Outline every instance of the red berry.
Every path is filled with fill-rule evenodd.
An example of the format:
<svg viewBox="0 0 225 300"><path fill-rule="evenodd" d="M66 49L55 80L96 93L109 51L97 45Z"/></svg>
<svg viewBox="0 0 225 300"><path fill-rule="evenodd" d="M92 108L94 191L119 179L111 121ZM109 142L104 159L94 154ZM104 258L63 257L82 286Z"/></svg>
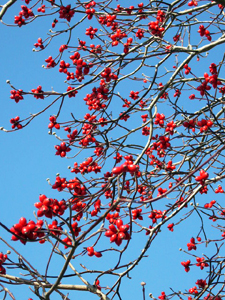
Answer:
<svg viewBox="0 0 225 300"><path fill-rule="evenodd" d="M116 167L112 169L112 173L115 175L118 175L122 173L123 172L123 168L120 166L121 167Z"/></svg>

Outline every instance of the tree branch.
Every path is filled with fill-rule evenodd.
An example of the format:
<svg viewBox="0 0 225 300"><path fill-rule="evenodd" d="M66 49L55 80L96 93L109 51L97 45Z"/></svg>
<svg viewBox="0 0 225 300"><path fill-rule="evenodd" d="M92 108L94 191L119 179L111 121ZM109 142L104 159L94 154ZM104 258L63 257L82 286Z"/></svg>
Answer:
<svg viewBox="0 0 225 300"><path fill-rule="evenodd" d="M0 20L2 20L2 18L6 12L8 8L14 4L17 0L9 0L7 3L1 6L2 8L0 12Z"/></svg>
<svg viewBox="0 0 225 300"><path fill-rule="evenodd" d="M214 0L215 2L224 6L225 6L225 0Z"/></svg>
<svg viewBox="0 0 225 300"><path fill-rule="evenodd" d="M98 290L96 286L92 285L87 285L89 286L83 285L78 285L62 284L58 284L57 287L58 290L71 290L88 291L97 295L104 300L111 300L106 295L99 290ZM44 283L42 281L41 285L38 281L33 281L10 275L4 275L0 274L0 277L19 283L23 284L30 285L37 287L51 288L55 285L54 284Z"/></svg>

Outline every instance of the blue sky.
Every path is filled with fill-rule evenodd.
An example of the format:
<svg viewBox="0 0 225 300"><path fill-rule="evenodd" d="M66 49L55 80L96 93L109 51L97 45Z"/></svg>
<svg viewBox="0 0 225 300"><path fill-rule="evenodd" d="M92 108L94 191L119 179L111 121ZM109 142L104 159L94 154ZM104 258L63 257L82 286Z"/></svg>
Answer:
<svg viewBox="0 0 225 300"><path fill-rule="evenodd" d="M1 193L1 200L0 221L9 227L18 222L19 218L23 216L29 219L34 219L33 213L35 209L33 204L38 201L39 194L42 193L58 199L63 196L50 188L45 178L50 178L54 183L56 173L60 173L63 177L71 176L67 166L73 164L73 159L62 159L55 155L54 145L60 144L54 137L49 135L47 127L49 115L57 112L58 103L51 110L44 113L39 117L33 120L30 125L22 130L11 133L0 132L1 143L0 152L1 167L0 171ZM0 119L0 125L8 129L10 128L9 120L18 115L22 118L43 108L45 104L40 100L36 100L29 96L18 104L9 98L11 87L5 83L8 79L15 87L28 91L40 85L46 90L56 89L58 91L65 91L66 87L63 75L55 71L42 69L45 59L54 52L57 53L58 47L67 40L57 39L44 51L38 53L32 51L33 45L39 37L45 38L47 29L51 26L51 19L41 18L27 26L20 28L1 26L0 36L2 45L1 49L0 64L1 68L0 77L1 102ZM147 294L151 292L157 298L162 291L170 293L169 287L180 290L194 286L197 278L204 278L204 271L199 271L196 266L187 275L179 263L190 258L178 249L180 248L187 249L186 245L194 233L197 236L201 223L194 213L190 218L176 227L173 233L168 231L166 226L153 243L148 255L130 275L133 280L125 279L122 289L122 299L135 298L141 299L141 287L140 282L145 281ZM44 272L46 263L51 250L50 245L28 244L24 246L19 243L10 243L29 260L33 261L35 267L40 267L41 272ZM84 107L81 103L81 96L67 100L61 118L67 119L71 110L80 115L85 114ZM86 255L78 262L88 266L101 268L102 260L95 258L90 258ZM141 250L140 245L144 248L145 240L131 242L133 251L127 256L130 260L134 259ZM22 295L23 299L31 297L37 299L25 288L16 286L12 288L13 293L20 299L18 295ZM20 1L9 9L4 20L12 24L14 15L18 14ZM50 274L57 273L63 264L55 257L50 268ZM9 241L11 236L0 228L0 236ZM115 258L108 251L105 255L106 264ZM198 251L200 257L205 250L203 246L199 246ZM0 251L5 252L8 248L1 242ZM79 300L86 299L85 293L79 292ZM198 197L207 197L210 201L214 195L210 194ZM207 252L212 253L215 249L209 245ZM109 243L106 239L102 247L109 247ZM193 111L199 106L191 102ZM80 284L75 278L67 281ZM121 92L126 93L126 87L121 87ZM78 31L73 34L74 39L77 39ZM89 299L96 299L96 297L90 294ZM12 258L16 260L16 255L12 254ZM15 274L14 269L8 274ZM177 222L183 214L178 215ZM217 51L222 51L222 45ZM90 275L90 282L94 277ZM202 72L205 72L201 64ZM56 295L54 299L58 299Z"/></svg>

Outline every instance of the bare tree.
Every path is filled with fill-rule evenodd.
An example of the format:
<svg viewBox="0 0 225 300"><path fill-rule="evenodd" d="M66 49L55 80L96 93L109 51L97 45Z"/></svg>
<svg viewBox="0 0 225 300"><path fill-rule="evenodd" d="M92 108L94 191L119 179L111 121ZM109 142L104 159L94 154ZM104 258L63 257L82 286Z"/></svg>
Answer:
<svg viewBox="0 0 225 300"><path fill-rule="evenodd" d="M29 287L39 299L54 299L56 292L64 299L70 299L70 293L76 291L87 291L103 299L125 299L119 292L124 280L151 250L151 245L165 226L172 239L174 230L195 213L201 222L198 234L190 232L190 238L187 242L187 260L180 262L186 272L199 267L204 275L185 291L172 291L168 296L163 292L158 298L162 300L177 297L181 299L221 299L224 295L224 256L221 250L225 236L224 229L225 208L218 194L215 200L204 195L223 193L224 171L224 101L225 87L224 70L224 9L225 1L198 1L192 0L135 2L127 8L114 1L70 2L49 0L44 2L25 0L26 4L15 18L15 26L23 27L43 16L47 16L52 22L52 28L45 39L38 38L34 51L44 51L59 36L67 40L60 48L56 57L50 56L45 61L46 72L54 72L58 68L67 85L64 91L43 91L42 86L26 91L7 81L11 88L11 99L18 103L31 97L46 101L45 108L22 119L18 116L11 119L12 129L0 128L5 132L21 130L47 110L51 113L48 131L57 138L56 153L60 158L72 157L71 178L57 177L48 181L52 188L62 192L57 200L42 194L36 204L35 221L22 218L12 228L7 224L0 224L12 236L13 244L0 237L13 254L0 254L0 280L4 299L8 296L15 300L9 285L18 284ZM48 243L52 250L44 275L16 250L16 245L19 241L25 244ZM53 276L48 275L48 268L54 256L63 258L61 271ZM206 247L202 258L192 253L201 243L207 247L208 243L215 244L215 253L208 256ZM64 102L75 96L77 108L71 107L71 119L63 119ZM82 258L86 255L99 258L99 265L94 269L82 264ZM132 262L126 255L132 251L133 243L140 243L140 252ZM2 8L0 15L1 22L6 12L15 1L8 1ZM75 277L80 284L62 284L68 277ZM10 275L11 268L25 271L27 275ZM80 35L76 43L72 37L73 31L79 29ZM214 237L208 238L208 231L213 223ZM85 116L78 106L86 106ZM145 300L145 282L141 282ZM55 112L53 106L57 102L59 109ZM13 258L14 254L19 256L18 261Z"/></svg>

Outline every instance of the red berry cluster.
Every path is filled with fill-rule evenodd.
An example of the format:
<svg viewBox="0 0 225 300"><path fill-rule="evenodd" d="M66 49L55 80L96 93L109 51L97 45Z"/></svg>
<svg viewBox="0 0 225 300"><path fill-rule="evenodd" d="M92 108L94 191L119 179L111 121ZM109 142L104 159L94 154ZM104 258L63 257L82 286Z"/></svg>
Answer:
<svg viewBox="0 0 225 300"><path fill-rule="evenodd" d="M102 79L100 85L100 87L96 88L96 87L92 89L92 93L90 94L86 94L86 96L84 99L84 100L88 106L89 111L94 110L98 111L103 109L107 106L106 105L104 102L108 99L108 88L106 88L104 83L105 83L104 79ZM87 125L89 124L85 124L85 126Z"/></svg>
<svg viewBox="0 0 225 300"><path fill-rule="evenodd" d="M52 68L56 66L56 64L53 58L51 57L53 56L49 56L46 60L45 58L45 62L47 62L47 64L46 68Z"/></svg>
<svg viewBox="0 0 225 300"><path fill-rule="evenodd" d="M103 256L102 255L101 252L94 251L94 248L92 247L87 247L87 254L90 256L95 256L99 258Z"/></svg>
<svg viewBox="0 0 225 300"><path fill-rule="evenodd" d="M34 45L37 49L39 46L40 49L44 49L44 47L43 43L42 38L38 38L37 43L34 44Z"/></svg>
<svg viewBox="0 0 225 300"><path fill-rule="evenodd" d="M138 6L140 9L139 8L138 13L142 16L139 16L139 18L140 20L145 19L147 18L145 17L147 16L143 15L143 9L144 5L142 2L138 4Z"/></svg>
<svg viewBox="0 0 225 300"><path fill-rule="evenodd" d="M197 181L202 185L204 185L205 181L209 176L209 174L203 170L201 170L200 173L200 175L195 177L196 182Z"/></svg>
<svg viewBox="0 0 225 300"><path fill-rule="evenodd" d="M167 191L166 187L164 190L162 187L159 187L158 190L157 198L158 197L162 195L167 192Z"/></svg>
<svg viewBox="0 0 225 300"><path fill-rule="evenodd" d="M200 192L199 190L200 194L207 194L208 190L207 186L203 186L200 190Z"/></svg>
<svg viewBox="0 0 225 300"><path fill-rule="evenodd" d="M25 24L25 19L27 19L31 17L34 17L34 15L31 9L30 10L27 6L23 5L21 6L22 10L22 11L19 12L19 16L15 16L14 23L16 24L20 27Z"/></svg>
<svg viewBox="0 0 225 300"><path fill-rule="evenodd" d="M194 287L189 289L189 293L194 294L196 294L197 296L198 292L196 285L195 287L194 285Z"/></svg>
<svg viewBox="0 0 225 300"><path fill-rule="evenodd" d="M19 16L15 16L14 22L16 25L17 23L19 27L20 27L25 24L25 18L24 20L20 14Z"/></svg>
<svg viewBox="0 0 225 300"><path fill-rule="evenodd" d="M69 143L71 144L75 139L78 133L77 129L74 129L71 133L71 128L69 127L65 127L64 130L68 132L67 136L69 139Z"/></svg>
<svg viewBox="0 0 225 300"><path fill-rule="evenodd" d="M222 186L219 185L217 189L215 189L215 193L224 193L224 189L223 191Z"/></svg>
<svg viewBox="0 0 225 300"><path fill-rule="evenodd" d="M58 189L56 190L60 192L63 191L66 187L67 189L67 183L66 178L62 178L59 176L57 176L55 182L52 186L52 189Z"/></svg>
<svg viewBox="0 0 225 300"><path fill-rule="evenodd" d="M138 220L143 220L143 216L141 215L142 211L142 209L135 209L133 210L132 211L132 216L133 220L140 219Z"/></svg>
<svg viewBox="0 0 225 300"><path fill-rule="evenodd" d="M136 33L137 34L135 34L138 39L142 39L144 36L144 30L140 29L138 29Z"/></svg>
<svg viewBox="0 0 225 300"><path fill-rule="evenodd" d="M148 24L149 28L150 31L152 35L156 36L161 38L162 36L162 34L164 31L165 30L164 27L161 27L160 23L157 19L157 21L152 21Z"/></svg>
<svg viewBox="0 0 225 300"><path fill-rule="evenodd" d="M93 1L89 2L89 3L85 5L86 11L87 16L89 20L91 20L95 12L95 9L92 7L95 7L96 3L95 1Z"/></svg>
<svg viewBox="0 0 225 300"><path fill-rule="evenodd" d="M85 34L91 38L89 39L93 39L94 37L94 36L98 30L97 28L93 28L91 25L88 29L87 27Z"/></svg>
<svg viewBox="0 0 225 300"><path fill-rule="evenodd" d="M197 284L199 288L204 289L205 286L207 285L206 280L200 279L196 281L196 285Z"/></svg>
<svg viewBox="0 0 225 300"><path fill-rule="evenodd" d="M122 161L122 157L123 157L118 151L115 157L112 158L116 159L116 163L118 163Z"/></svg>
<svg viewBox="0 0 225 300"><path fill-rule="evenodd" d="M127 121L130 117L130 115L128 114L124 114L124 112L122 113L120 113L120 117L121 115L120 120L122 120Z"/></svg>
<svg viewBox="0 0 225 300"><path fill-rule="evenodd" d="M68 86L67 91L68 93L69 91L68 96L69 98L74 97L75 97L78 92L78 91L73 88L74 87Z"/></svg>
<svg viewBox="0 0 225 300"><path fill-rule="evenodd" d="M165 292L161 292L161 295L157 297L159 298L157 299L164 300L166 299L166 295Z"/></svg>
<svg viewBox="0 0 225 300"><path fill-rule="evenodd" d="M191 6L189 7L194 6L198 6L198 2L196 0L191 0L188 4L188 6Z"/></svg>
<svg viewBox="0 0 225 300"><path fill-rule="evenodd" d="M142 128L142 135L147 136L149 136L150 132L150 127L146 126Z"/></svg>
<svg viewBox="0 0 225 300"><path fill-rule="evenodd" d="M68 72L66 73L67 75L67 80L69 81L70 80L74 80L75 78L74 74L75 75L73 72ZM68 89L67 90L68 92Z"/></svg>
<svg viewBox="0 0 225 300"><path fill-rule="evenodd" d="M192 261L188 260L185 262L181 262L181 265L184 266L186 272L189 272L190 268L190 264L191 262Z"/></svg>
<svg viewBox="0 0 225 300"><path fill-rule="evenodd" d="M61 62L60 60L59 71L60 73L64 73L67 74L68 70L67 69L68 67L69 69L70 65L69 63L65 63L65 62L63 59Z"/></svg>
<svg viewBox="0 0 225 300"><path fill-rule="evenodd" d="M53 220L52 223L53 224L48 224L48 228L51 234L55 236L57 236L61 235L62 230L63 230L61 226L58 226L58 222L57 220Z"/></svg>
<svg viewBox="0 0 225 300"><path fill-rule="evenodd" d="M142 195L146 195L147 192L146 191L147 187L142 185L138 185L138 193L140 193Z"/></svg>
<svg viewBox="0 0 225 300"><path fill-rule="evenodd" d="M178 89L176 89L174 95L172 96L177 97L181 95L181 91Z"/></svg>
<svg viewBox="0 0 225 300"><path fill-rule="evenodd" d="M115 33L110 36L110 37L112 41L112 46L117 46L119 43L119 41L128 36L127 35L125 32L121 32L121 29L117 29Z"/></svg>
<svg viewBox="0 0 225 300"><path fill-rule="evenodd" d="M63 200L59 201L55 199L48 198L44 195L42 193L39 197L39 201L41 202L37 202L33 205L38 209L37 214L37 216L40 217L44 216L48 218L52 218L53 215L63 215L65 210L67 209L67 206L65 200Z"/></svg>
<svg viewBox="0 0 225 300"><path fill-rule="evenodd" d="M129 101L126 99L122 100L124 101L124 103L122 107L126 107L129 108L131 103L131 101Z"/></svg>
<svg viewBox="0 0 225 300"><path fill-rule="evenodd" d="M206 208L212 208L213 206L216 202L217 201L213 200L209 203L207 203L203 206Z"/></svg>
<svg viewBox="0 0 225 300"><path fill-rule="evenodd" d="M76 196L82 196L86 195L86 189L83 185L82 187L81 184L79 180L75 177L74 179L71 179L67 182L65 178L62 178L58 176L57 175L55 183L52 186L53 189L58 189L56 190L61 191L65 189L66 188L68 188L71 193L73 189L73 195Z"/></svg>
<svg viewBox="0 0 225 300"><path fill-rule="evenodd" d="M204 73L204 77L207 84L208 83L212 84L212 85L214 89L218 87L218 85L221 85L222 83L219 79L218 81L218 77L217 73L213 73L211 76L207 73ZM211 70L214 72L214 71L212 68Z"/></svg>
<svg viewBox="0 0 225 300"><path fill-rule="evenodd" d="M83 210L86 206L86 203L81 202L78 198L74 198L76 199L72 199L71 203L73 204L71 208L72 211L76 211L77 213L73 218L74 221L80 221L83 215Z"/></svg>
<svg viewBox="0 0 225 300"><path fill-rule="evenodd" d="M123 226L123 221L120 219L119 218L116 222L117 229L114 224L110 224L109 226L109 229L105 232L105 236L108 237L110 237L110 243L115 242L117 246L120 246L122 242L122 240L128 240L130 239L130 235L128 232L128 231L130 227L128 224L124 225Z"/></svg>
<svg viewBox="0 0 225 300"><path fill-rule="evenodd" d="M170 223L172 224L168 224L167 228L172 232L174 231L174 223Z"/></svg>
<svg viewBox="0 0 225 300"><path fill-rule="evenodd" d="M17 224L14 225L10 230L13 234L11 239L14 241L18 241L18 240L25 245L28 240L36 240L37 238L41 238L45 235L43 231L41 231L43 225L43 221L42 220L38 220L35 224L35 222L31 220L32 221L27 222L26 218L22 217ZM43 244L44 240L43 240L38 241Z"/></svg>
<svg viewBox="0 0 225 300"><path fill-rule="evenodd" d="M211 74L217 74L218 73L217 70L217 65L215 63L211 63L209 67L209 70Z"/></svg>
<svg viewBox="0 0 225 300"><path fill-rule="evenodd" d="M161 10L158 10L156 19L160 22L162 22L160 23L164 22L165 18L165 12Z"/></svg>
<svg viewBox="0 0 225 300"><path fill-rule="evenodd" d="M45 8L46 6L45 5L41 5L41 7L37 8L37 11L40 12L45 13Z"/></svg>
<svg viewBox="0 0 225 300"><path fill-rule="evenodd" d="M164 152L165 154L164 150L165 150L171 146L169 142L170 140L170 138L166 136L160 136L159 139L157 134L154 139L158 138L159 140L158 142L154 142L151 148L151 150L155 150L157 151L157 155L160 157L164 157Z"/></svg>
<svg viewBox="0 0 225 300"><path fill-rule="evenodd" d="M153 210L148 217L151 219L153 224L155 224L157 221L157 219L164 219L167 217L164 215L165 211L162 212L161 210Z"/></svg>
<svg viewBox="0 0 225 300"><path fill-rule="evenodd" d="M64 50L68 49L68 46L64 44L60 46L59 51L61 54Z"/></svg>
<svg viewBox="0 0 225 300"><path fill-rule="evenodd" d="M96 139L90 134L84 134L84 138L78 143L81 145L84 147L85 147L92 143L96 142ZM85 126L83 126L83 130L84 129L86 130ZM92 131L90 130L89 129L88 127L88 130L89 131ZM83 124L86 125L90 125L88 124Z"/></svg>
<svg viewBox="0 0 225 300"><path fill-rule="evenodd" d="M25 19L28 19L29 17L33 17L34 15L31 9L30 10L27 6L23 5L21 6L22 10L19 14L20 15L24 16Z"/></svg>
<svg viewBox="0 0 225 300"><path fill-rule="evenodd" d="M95 46L94 44L90 44L90 49L91 47L90 53L94 53L101 54L102 52L102 48L100 44L99 46L99 44Z"/></svg>
<svg viewBox="0 0 225 300"><path fill-rule="evenodd" d="M93 172L96 174L99 172L101 172L101 166L99 166L97 162L93 161L93 158L91 157L89 157L86 161L82 162L78 167L78 165L75 161L73 169L70 171L76 173L76 174L80 172L82 174Z"/></svg>
<svg viewBox="0 0 225 300"><path fill-rule="evenodd" d="M180 37L180 34L176 34L173 38L174 43L175 42L179 41Z"/></svg>
<svg viewBox="0 0 225 300"><path fill-rule="evenodd" d="M23 90L19 89L21 90L12 90L10 91L11 95L10 98L14 100L15 100L16 103L20 102L19 101L24 99L22 95Z"/></svg>
<svg viewBox="0 0 225 300"><path fill-rule="evenodd" d="M125 54L129 52L129 48L133 41L133 39L132 38L128 38L126 43L124 43L124 50L123 50Z"/></svg>
<svg viewBox="0 0 225 300"><path fill-rule="evenodd" d="M67 5L65 8L65 6L61 6L60 9L59 14L59 18L64 19L66 19L69 23L72 17L73 17L75 12L73 11L75 10L71 9L71 5Z"/></svg>
<svg viewBox="0 0 225 300"><path fill-rule="evenodd" d="M10 123L13 125L11 126L13 130L14 129L17 127L17 129L21 129L22 127L22 126L19 122L20 118L21 117L17 116L14 118L10 119Z"/></svg>
<svg viewBox="0 0 225 300"><path fill-rule="evenodd" d="M82 228L78 227L78 223L76 222L75 222L71 224L71 226L73 233L75 237L78 237L81 230L81 229ZM66 244L67 244L67 246L65 245L64 247L65 249L72 245L72 241L68 236L64 239L62 239L62 243L63 242Z"/></svg>
<svg viewBox="0 0 225 300"><path fill-rule="evenodd" d="M194 133L195 131L196 120L195 119L191 119L193 120L185 121L183 124L183 125L186 129L187 127L189 131L190 128Z"/></svg>
<svg viewBox="0 0 225 300"><path fill-rule="evenodd" d="M34 97L37 99L44 99L43 90L42 91L42 86L39 85L37 88L38 89L34 89L30 90L32 91L33 94L34 92Z"/></svg>
<svg viewBox="0 0 225 300"><path fill-rule="evenodd" d="M161 127L165 126L164 125L164 123L165 115L163 114L157 113L156 116L154 123L155 124L160 126Z"/></svg>
<svg viewBox="0 0 225 300"><path fill-rule="evenodd" d="M137 91L138 92L131 91L129 97L133 99L133 100L137 100L139 97L139 92Z"/></svg>
<svg viewBox="0 0 225 300"><path fill-rule="evenodd" d="M58 23L58 21L59 20L55 19L54 20L52 23L52 28L55 28L56 23Z"/></svg>
<svg viewBox="0 0 225 300"><path fill-rule="evenodd" d="M173 164L171 159L170 162L169 160L165 168L167 171L172 171L177 168L175 167L177 166L173 165Z"/></svg>
<svg viewBox="0 0 225 300"><path fill-rule="evenodd" d="M134 8L134 6L130 6L130 7L125 9L125 11L126 11L128 15L132 15L131 14Z"/></svg>
<svg viewBox="0 0 225 300"><path fill-rule="evenodd" d="M100 213L101 201L99 198L94 204L94 210L91 211L91 215L92 217L97 215L98 213L99 211Z"/></svg>
<svg viewBox="0 0 225 300"><path fill-rule="evenodd" d="M162 169L163 167L163 163L157 159L154 155L153 156L151 151L149 154L147 154L151 160L150 163L150 165L156 165L157 170L158 169ZM165 152L164 150L160 150L160 152L157 152L157 154L159 157L163 157L165 156Z"/></svg>
<svg viewBox="0 0 225 300"><path fill-rule="evenodd" d="M7 260L8 256L6 254L0 253L0 274L1 274L5 275L6 273L6 269L1 265Z"/></svg>
<svg viewBox="0 0 225 300"><path fill-rule="evenodd" d="M70 80L74 80L75 78L74 74L75 75L73 72L67 72L67 80L69 81Z"/></svg>
<svg viewBox="0 0 225 300"><path fill-rule="evenodd" d="M139 165L135 165L133 164L133 160L126 160L126 162L120 166L116 167L115 166L112 170L112 174L114 175L118 175L124 172L130 172L131 174L135 174L134 173L138 175L139 171Z"/></svg>
<svg viewBox="0 0 225 300"><path fill-rule="evenodd" d="M204 35L210 42L212 38L211 38L209 30L205 29L204 25L200 25L199 28L198 32L202 38Z"/></svg>
<svg viewBox="0 0 225 300"><path fill-rule="evenodd" d="M111 68L107 67L109 68L105 68L103 72L102 71L101 75L105 80L106 82L110 82L112 80L117 80L118 78L118 76L111 71Z"/></svg>
<svg viewBox="0 0 225 300"><path fill-rule="evenodd" d="M168 123L167 123L165 131L169 133L171 135L175 134L174 133L174 129L175 129L177 125L172 121Z"/></svg>
<svg viewBox="0 0 225 300"><path fill-rule="evenodd" d="M202 120L197 122L197 124L200 128L200 132L204 132L205 130L205 132L210 128L213 126L213 122L210 120L206 121L208 120L203 119Z"/></svg>
<svg viewBox="0 0 225 300"><path fill-rule="evenodd" d="M184 67L186 76L187 75L190 73L191 69L188 65L189 64L185 64Z"/></svg>
<svg viewBox="0 0 225 300"><path fill-rule="evenodd" d="M48 126L49 129L56 128L56 129L60 129L60 125L56 122L56 117L55 116L51 116L49 119L50 122Z"/></svg>
<svg viewBox="0 0 225 300"><path fill-rule="evenodd" d="M200 92L201 96L204 96L206 92L207 91L211 89L212 88L208 85L206 80L204 81L203 81L201 85L197 87L197 90Z"/></svg>
<svg viewBox="0 0 225 300"><path fill-rule="evenodd" d="M191 237L193 238L191 238L189 243L187 243L188 251L195 250L197 249L195 241L195 238Z"/></svg>
<svg viewBox="0 0 225 300"><path fill-rule="evenodd" d="M65 157L67 152L70 152L71 150L72 149L68 146L67 146L65 142L63 142L59 145L56 145L55 148L57 150L55 154L56 155L60 155L61 157Z"/></svg>
<svg viewBox="0 0 225 300"><path fill-rule="evenodd" d="M80 83L84 78L84 76L88 74L90 69L92 66L92 64L90 63L88 64L80 58L80 56L79 52L75 52L74 54L70 56L70 58L73 62L73 65L76 65L75 77Z"/></svg>
<svg viewBox="0 0 225 300"><path fill-rule="evenodd" d="M203 256L202 258L198 257L197 256L196 261L197 261L196 266L199 266L202 271L204 268L204 267L208 267L209 265L209 264L205 262L205 258Z"/></svg>
<svg viewBox="0 0 225 300"><path fill-rule="evenodd" d="M117 16L115 15L102 15L104 16L100 16L99 19L99 23L103 25L107 25L105 26L110 27L110 25L112 30L116 30L118 25L118 23L117 22L113 22L116 20Z"/></svg>
<svg viewBox="0 0 225 300"><path fill-rule="evenodd" d="M144 114L146 115L141 115L141 117L144 124L147 120L148 116L148 115L149 114Z"/></svg>
<svg viewBox="0 0 225 300"><path fill-rule="evenodd" d="M107 221L108 219L110 223L115 224L116 224L117 219L118 219L120 218L119 214L120 208L120 207L119 204L116 208L116 209L111 210L114 211L116 210L117 211L113 214L108 213L106 217Z"/></svg>

